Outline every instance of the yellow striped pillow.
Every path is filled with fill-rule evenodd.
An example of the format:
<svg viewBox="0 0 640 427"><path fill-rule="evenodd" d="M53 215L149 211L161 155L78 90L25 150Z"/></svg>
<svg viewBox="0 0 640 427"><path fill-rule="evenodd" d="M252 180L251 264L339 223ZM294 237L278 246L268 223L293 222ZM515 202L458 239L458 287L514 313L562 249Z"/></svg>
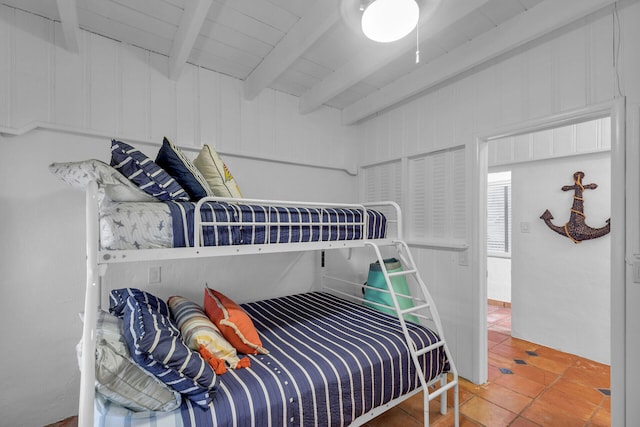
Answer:
<svg viewBox="0 0 640 427"><path fill-rule="evenodd" d="M174 296L168 299L169 308L180 330L183 341L193 350L198 351L211 365L217 374L223 374L226 370L225 363L234 369L250 366L249 358L240 359L237 355L236 349L226 340L215 325L206 315L202 308L195 303L181 296Z"/></svg>

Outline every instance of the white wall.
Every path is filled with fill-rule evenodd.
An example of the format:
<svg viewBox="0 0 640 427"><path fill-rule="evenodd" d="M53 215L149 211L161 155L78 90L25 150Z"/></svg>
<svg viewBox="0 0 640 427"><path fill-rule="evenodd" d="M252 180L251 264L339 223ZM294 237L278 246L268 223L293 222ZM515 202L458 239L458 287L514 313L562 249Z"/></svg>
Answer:
<svg viewBox="0 0 640 427"><path fill-rule="evenodd" d="M604 363L610 363L611 323L610 235L577 244L549 229L539 217L547 208L554 215L553 223L561 227L568 221L573 200L573 191L561 191L563 185L573 185L573 173L579 170L586 174L582 184L597 183L597 189L584 191L584 206L587 225L597 228L604 226L610 215L611 183L610 156L606 152L516 165L512 166L512 211L513 225L512 280L512 336ZM529 233L521 232L520 223L529 224Z"/></svg>
<svg viewBox="0 0 640 427"><path fill-rule="evenodd" d="M611 100L618 95L618 87L627 100L627 224L628 252L640 254L640 241L638 232L640 197L638 193L640 152L638 146L640 91L640 58L635 41L640 39L640 5L636 0L616 3L617 11L608 8L567 27L487 65L429 91L421 96L360 124L361 166L393 159L405 161L416 155L462 145L466 147L466 169L470 170L475 150L475 138L510 126ZM418 264L422 271L432 275L429 281L442 316L446 335L461 374L468 378L477 378L481 375L472 363L481 356L476 353L480 330L473 327L477 279L471 276L471 269L449 248L440 249L416 248ZM640 298L640 287L631 283L629 269L626 290L627 301L626 320L626 390L613 390L614 398L627 400L625 417L628 426L640 423L640 407L634 401L640 393L640 368L632 362L640 359L640 312L634 308ZM478 177L468 175L466 180L467 202L465 208L467 223L471 224L476 207L471 205L471 189ZM479 248L470 246L467 260L478 259ZM477 232L468 226L465 241L470 244ZM406 176L401 188L407 194L409 180ZM613 51L614 33L617 39L619 50ZM532 149L547 149L533 144ZM616 56L617 71L612 65ZM619 26L614 28L614 15Z"/></svg>
<svg viewBox="0 0 640 427"><path fill-rule="evenodd" d="M512 265L511 258L491 256L487 256L487 298L491 300L511 303L512 299L512 295L511 288L512 284L511 271Z"/></svg>
<svg viewBox="0 0 640 427"><path fill-rule="evenodd" d="M41 426L77 414L79 375L74 348L82 333L78 313L83 309L85 274L84 194L67 186L48 172L50 162L96 158L109 161L110 136L129 141L153 158L165 134L191 154L203 143L209 143L221 152L246 197L352 202L356 196L356 178L338 169L353 169L355 129L341 126L339 111L327 108L303 117L297 113L297 99L268 89L252 102L242 100L242 82L188 64L179 82L167 79L167 58L88 33L82 33L80 55L73 55L60 47L61 31L57 23L0 5L0 148L0 255L1 287L0 318L6 332L0 373L2 426ZM314 285L312 276L318 265L317 255L283 254L202 261L152 263L162 267L162 283L149 289L162 296L179 293L197 300L201 298L204 281L241 302L305 290ZM146 285L149 264L110 266L106 280L106 287ZM8 136L35 122L64 131L37 129L20 136Z"/></svg>

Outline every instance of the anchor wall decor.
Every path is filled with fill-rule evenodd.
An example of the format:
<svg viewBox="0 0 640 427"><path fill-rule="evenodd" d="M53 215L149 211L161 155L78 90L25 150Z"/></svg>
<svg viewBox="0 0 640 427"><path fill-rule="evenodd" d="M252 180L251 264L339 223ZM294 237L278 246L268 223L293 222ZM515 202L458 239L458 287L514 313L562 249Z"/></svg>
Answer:
<svg viewBox="0 0 640 427"><path fill-rule="evenodd" d="M570 220L563 226L557 226L552 223L553 216L548 209L540 216L549 228L559 234L567 237L577 244L584 240L592 239L604 236L610 232L610 218L606 220L606 225L599 228L592 228L586 224L586 217L584 213L584 204L583 193L585 189L597 189L597 184L593 183L585 185L581 184L585 174L581 171L573 173L574 185L567 185L562 187L562 191L567 191L574 190L573 204L570 210Z"/></svg>

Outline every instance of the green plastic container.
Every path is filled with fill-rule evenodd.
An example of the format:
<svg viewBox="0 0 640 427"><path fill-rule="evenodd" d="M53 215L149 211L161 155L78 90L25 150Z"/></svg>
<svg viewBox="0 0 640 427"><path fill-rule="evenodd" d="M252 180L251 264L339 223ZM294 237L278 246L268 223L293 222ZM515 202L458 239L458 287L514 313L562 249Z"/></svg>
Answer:
<svg viewBox="0 0 640 427"><path fill-rule="evenodd" d="M388 290L387 285L379 261L371 263L365 288L364 300L373 302L392 307L394 306L391 295L387 293L378 291L376 289ZM410 295L409 287L405 275L391 277L390 279L401 309L405 309L413 307L413 301L409 298L399 296L398 294ZM384 264L388 273L398 272L403 270L401 263L395 258L384 259ZM398 314L392 309L365 302L364 305L368 306L383 312L396 316ZM418 317L405 313L404 318L408 321L419 323Z"/></svg>

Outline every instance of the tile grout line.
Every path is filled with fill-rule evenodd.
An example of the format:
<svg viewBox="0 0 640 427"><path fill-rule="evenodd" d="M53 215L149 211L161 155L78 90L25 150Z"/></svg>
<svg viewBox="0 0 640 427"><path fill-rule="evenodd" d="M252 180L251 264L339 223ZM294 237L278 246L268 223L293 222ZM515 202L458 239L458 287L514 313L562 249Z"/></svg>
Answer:
<svg viewBox="0 0 640 427"><path fill-rule="evenodd" d="M536 402L556 384L562 379L563 379L570 367L575 367L579 359L576 358L571 361L571 363L562 370L551 383L545 385L544 389L523 408L518 412L516 417L509 425L515 423L518 418L522 418L537 425L537 423L527 418L522 414ZM603 408L606 401L606 396L602 396L598 405L594 409L588 419L583 422L585 427L589 426L596 414ZM490 332L492 326L496 326L506 319L500 319L492 323L487 327ZM524 360L527 365L530 365L526 361L535 356L530 355L524 351L526 357L518 360ZM492 348L504 343L509 338L510 334L505 339L495 344ZM494 332L501 333L503 332L493 329ZM596 386L591 388L593 388L599 391ZM574 382L568 379L567 379L567 381ZM540 347L536 347L535 351ZM492 352L490 348L488 352ZM582 384L579 381L578 384ZM507 408L502 408L507 410Z"/></svg>
<svg viewBox="0 0 640 427"><path fill-rule="evenodd" d="M586 427L590 426L594 418L599 412L603 408L607 398L608 397L604 396L601 399L600 403L598 404L596 408L593 412L590 417L585 424L585 427Z"/></svg>
<svg viewBox="0 0 640 427"><path fill-rule="evenodd" d="M518 418L522 418L534 424L539 425L539 424L525 417L523 413L542 397L548 390L561 379L570 366L572 366L575 361L573 361L571 365L567 366L551 383L545 385L545 386L536 396L532 398L530 402L516 414L516 416L509 425L511 425L516 422ZM525 357L518 360L524 360L527 366L534 366L536 365L530 365L526 363L528 359L534 356L528 354L525 350L521 350ZM496 346L501 344L508 340L508 338L512 335L509 333L505 339L496 345ZM498 323L503 321L506 319L503 319L494 323ZM536 352L539 347L537 347L532 351ZM516 359L511 359L514 360L514 364ZM507 408L502 408L507 410Z"/></svg>
<svg viewBox="0 0 640 427"><path fill-rule="evenodd" d="M548 390L560 380L568 368L568 366L563 372L563 373L558 375L555 380L550 383L543 388L529 403L518 413L518 417L516 419L520 417L534 424L539 425L539 424L525 417L523 413L542 397ZM529 357L534 357L532 356L526 355Z"/></svg>

